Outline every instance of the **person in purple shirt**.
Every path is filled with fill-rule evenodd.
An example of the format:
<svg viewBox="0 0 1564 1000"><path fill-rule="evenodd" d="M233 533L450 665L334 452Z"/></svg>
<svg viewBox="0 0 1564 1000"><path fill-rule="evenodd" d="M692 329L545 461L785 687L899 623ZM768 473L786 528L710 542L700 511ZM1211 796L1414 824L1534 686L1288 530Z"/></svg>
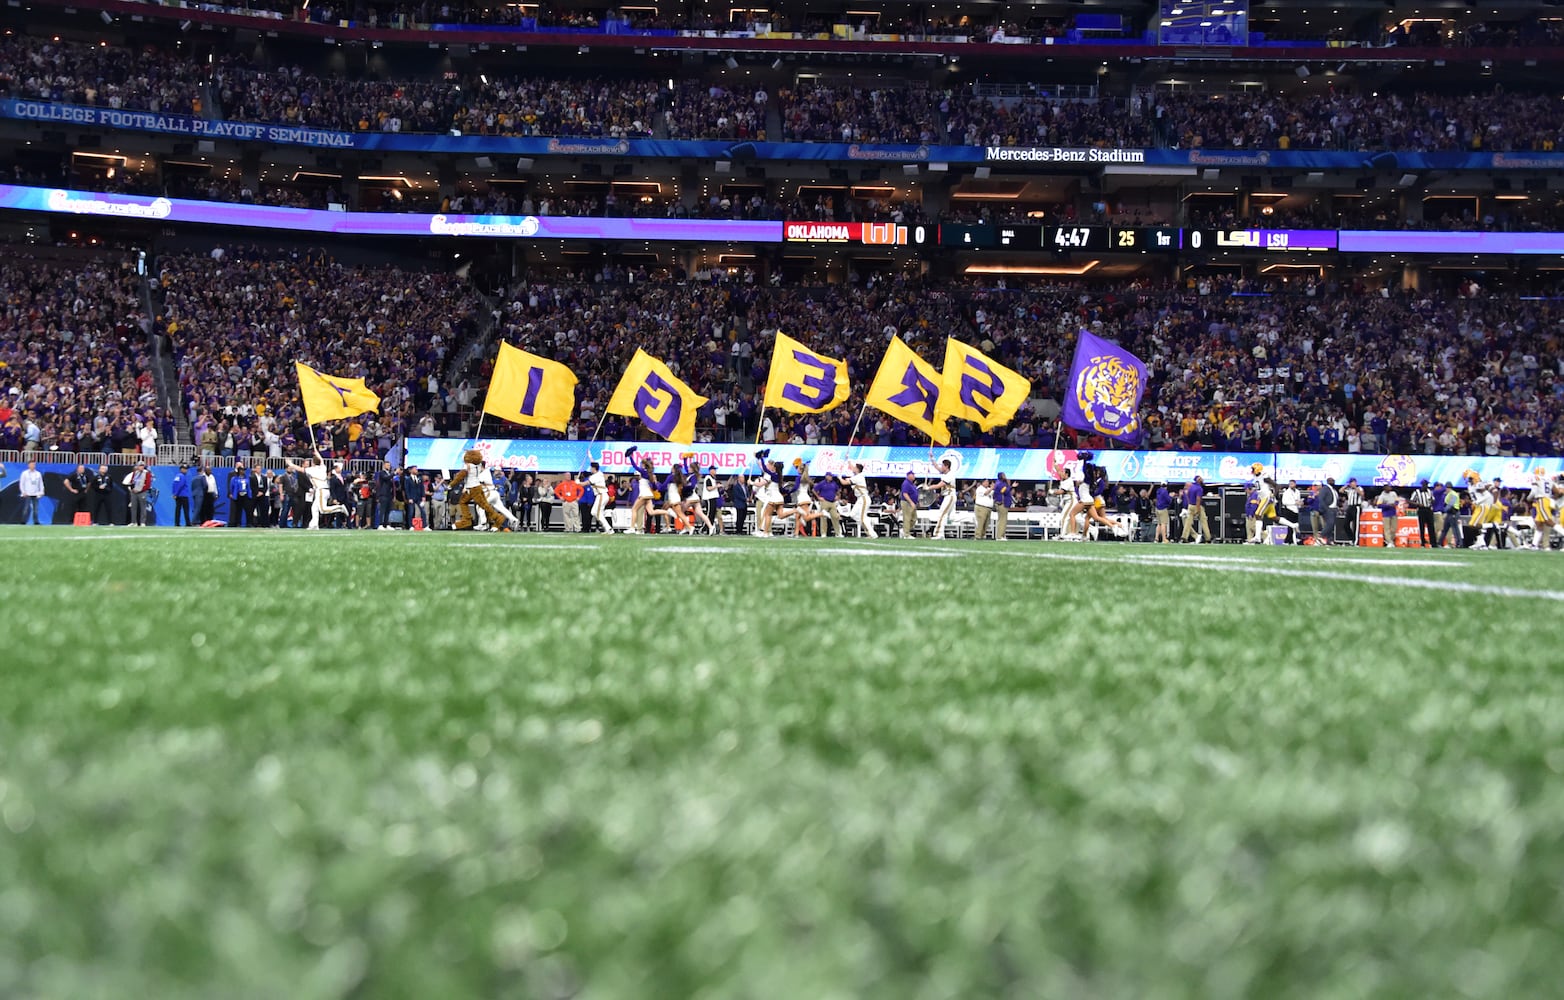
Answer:
<svg viewBox="0 0 1564 1000"><path fill-rule="evenodd" d="M1393 488L1386 487L1379 495L1377 503L1381 513L1383 530L1384 544L1386 548L1396 547L1396 536L1400 498Z"/></svg>
<svg viewBox="0 0 1564 1000"><path fill-rule="evenodd" d="M1156 521L1156 530L1153 543L1170 543L1169 530L1169 520L1172 503L1172 496L1166 484L1161 484L1157 487L1154 497L1154 506Z"/></svg>
<svg viewBox="0 0 1564 1000"><path fill-rule="evenodd" d="M1184 499L1186 514L1185 526L1181 536L1181 541L1189 542L1193 533L1195 543L1199 543L1203 534L1205 542L1212 542L1212 537L1207 514L1201 501L1205 491L1203 477L1197 475L1184 489Z"/></svg>
<svg viewBox="0 0 1564 1000"><path fill-rule="evenodd" d="M1008 515L1014 504L1014 494L1012 485L1005 473L999 473L996 478L994 486L994 499L996 519L995 539L1001 541L1005 539L1008 531Z"/></svg>
<svg viewBox="0 0 1564 1000"><path fill-rule="evenodd" d="M900 488L900 504L903 522L900 538L909 538L913 536L920 497L920 491L914 472L909 470L902 482Z"/></svg>
<svg viewBox="0 0 1564 1000"><path fill-rule="evenodd" d="M831 536L842 537L838 505L839 483L834 473L827 473L822 480L813 484L813 493L819 504L821 514L829 524Z"/></svg>

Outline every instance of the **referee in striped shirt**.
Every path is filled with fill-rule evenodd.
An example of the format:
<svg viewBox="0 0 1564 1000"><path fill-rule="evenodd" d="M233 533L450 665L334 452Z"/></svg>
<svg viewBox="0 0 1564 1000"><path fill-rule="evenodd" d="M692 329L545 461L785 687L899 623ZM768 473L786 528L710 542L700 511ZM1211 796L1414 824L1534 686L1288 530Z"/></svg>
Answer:
<svg viewBox="0 0 1564 1000"><path fill-rule="evenodd" d="M1408 502L1414 509L1418 523L1420 544L1427 549L1436 547L1437 537L1434 514L1432 508L1433 500L1432 493L1428 486L1428 479L1420 479Z"/></svg>

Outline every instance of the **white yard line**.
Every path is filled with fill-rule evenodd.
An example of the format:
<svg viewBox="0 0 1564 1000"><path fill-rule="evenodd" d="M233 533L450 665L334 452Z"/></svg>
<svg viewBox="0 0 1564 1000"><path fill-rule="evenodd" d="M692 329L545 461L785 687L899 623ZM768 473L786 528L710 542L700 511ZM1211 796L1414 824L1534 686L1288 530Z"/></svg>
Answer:
<svg viewBox="0 0 1564 1000"><path fill-rule="evenodd" d="M591 550L597 550L601 546L594 544L572 544L517 542L513 543L499 542L451 542L448 547L477 548L500 548L511 549L519 551L545 549L578 551Z"/></svg>
<svg viewBox="0 0 1564 1000"><path fill-rule="evenodd" d="M1366 584L1377 587L1430 590L1442 592L1517 598L1526 598L1564 602L1564 591L1528 589L1494 585L1475 584L1459 581L1431 580L1298 569L1217 557L1204 561L1160 559L1153 555L1095 556L1083 553L1042 552L1007 552L1003 554L1017 557L1057 561L1146 565L1167 568L1180 565L1188 568L1327 581Z"/></svg>

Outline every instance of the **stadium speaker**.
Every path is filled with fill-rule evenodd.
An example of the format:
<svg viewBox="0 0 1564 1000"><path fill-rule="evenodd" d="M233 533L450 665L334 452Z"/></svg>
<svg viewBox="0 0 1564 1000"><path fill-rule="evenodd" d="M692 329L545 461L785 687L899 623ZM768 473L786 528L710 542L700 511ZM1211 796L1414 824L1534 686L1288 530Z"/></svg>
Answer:
<svg viewBox="0 0 1564 1000"><path fill-rule="evenodd" d="M1394 153L1385 152L1376 155L1368 161L1368 165L1374 169L1379 170L1391 170L1399 167L1399 161Z"/></svg>
<svg viewBox="0 0 1564 1000"><path fill-rule="evenodd" d="M1299 65L1294 72L1301 79L1306 79L1311 75L1308 67L1303 65Z"/></svg>
<svg viewBox="0 0 1564 1000"><path fill-rule="evenodd" d="M516 160L515 169L519 172L526 172L532 169L534 162L531 158L524 157L520 157Z"/></svg>
<svg viewBox="0 0 1564 1000"><path fill-rule="evenodd" d="M111 25L114 21L113 17L108 11L100 11L100 20L106 25Z"/></svg>
<svg viewBox="0 0 1564 1000"><path fill-rule="evenodd" d="M859 181L863 182L880 181L882 176L880 168L862 168L859 173Z"/></svg>
<svg viewBox="0 0 1564 1000"><path fill-rule="evenodd" d="M1361 176L1356 179L1355 185L1357 189L1365 191L1372 190L1375 186L1375 178L1372 176Z"/></svg>
<svg viewBox="0 0 1564 1000"><path fill-rule="evenodd" d="M715 161L715 171L720 174L727 174L731 173L732 166L731 161L723 160Z"/></svg>
<svg viewBox="0 0 1564 1000"><path fill-rule="evenodd" d="M603 176L603 165L600 163L586 163L581 166L581 172L584 177L597 177L599 178Z"/></svg>
<svg viewBox="0 0 1564 1000"><path fill-rule="evenodd" d="M772 70L781 70L784 64L782 59L779 56L772 64Z"/></svg>
<svg viewBox="0 0 1564 1000"><path fill-rule="evenodd" d="M202 154L215 154L215 142L210 140L201 140L197 142L197 151Z"/></svg>
<svg viewBox="0 0 1564 1000"><path fill-rule="evenodd" d="M905 164L902 169L905 176L918 176L919 172L919 166L916 164Z"/></svg>
<svg viewBox="0 0 1564 1000"><path fill-rule="evenodd" d="M193 22L190 20L181 20L179 23L179 30L182 32L189 32Z"/></svg>
<svg viewBox="0 0 1564 1000"><path fill-rule="evenodd" d="M736 69L738 66L737 60L731 56L730 56L725 59L725 65L730 69Z"/></svg>
<svg viewBox="0 0 1564 1000"><path fill-rule="evenodd" d="M1403 173L1398 180L1398 186L1404 188L1409 187L1417 183L1418 179L1418 175L1414 173Z"/></svg>
<svg viewBox="0 0 1564 1000"><path fill-rule="evenodd" d="M475 164L478 169L491 169L494 165L493 160L487 156L480 156L475 159Z"/></svg>
<svg viewBox="0 0 1564 1000"><path fill-rule="evenodd" d="M1527 178L1523 183L1524 190L1528 193L1532 193L1545 192L1548 188L1548 182L1546 178L1542 177L1534 177L1532 178Z"/></svg>
<svg viewBox="0 0 1564 1000"><path fill-rule="evenodd" d="M1279 190L1284 190L1291 189L1294 184L1294 177L1290 175L1272 175L1269 181L1269 185L1272 189Z"/></svg>
<svg viewBox="0 0 1564 1000"><path fill-rule="evenodd" d="M765 166L746 166L745 173L746 178L754 180L765 180L767 177L767 172Z"/></svg>
<svg viewBox="0 0 1564 1000"><path fill-rule="evenodd" d="M848 171L843 168L828 168L828 176L830 180L845 182L849 180Z"/></svg>
<svg viewBox="0 0 1564 1000"><path fill-rule="evenodd" d="M985 166L983 167L978 167L974 172L974 179L983 180L989 179L991 176L991 168Z"/></svg>
<svg viewBox="0 0 1564 1000"><path fill-rule="evenodd" d="M1201 171L1200 176L1203 181L1216 181L1220 179L1221 173L1220 169L1214 168L1206 168Z"/></svg>
<svg viewBox="0 0 1564 1000"><path fill-rule="evenodd" d="M1239 180L1241 188L1252 189L1261 189L1263 182L1261 175L1242 175Z"/></svg>

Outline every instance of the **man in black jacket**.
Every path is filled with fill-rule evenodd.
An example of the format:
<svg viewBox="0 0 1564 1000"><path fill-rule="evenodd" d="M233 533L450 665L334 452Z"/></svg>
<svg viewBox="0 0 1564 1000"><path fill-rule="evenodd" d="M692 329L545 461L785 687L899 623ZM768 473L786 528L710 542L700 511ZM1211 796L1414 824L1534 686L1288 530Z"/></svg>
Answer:
<svg viewBox="0 0 1564 1000"><path fill-rule="evenodd" d="M405 507L402 528L412 529L414 517L418 517L427 525L429 520L424 508L425 491L422 476L416 466L408 466L402 477L402 491L405 501Z"/></svg>
<svg viewBox="0 0 1564 1000"><path fill-rule="evenodd" d="M73 473L65 479L64 486L72 502L71 515L85 513L91 514L91 501L92 479L85 466L79 464Z"/></svg>
<svg viewBox="0 0 1564 1000"><path fill-rule="evenodd" d="M376 514L375 527L384 530L391 528L390 517L399 473L393 469L392 464L388 461L382 463L381 469L376 473L375 480Z"/></svg>
<svg viewBox="0 0 1564 1000"><path fill-rule="evenodd" d="M93 524L107 525L112 523L112 498L114 486L108 465L102 463L91 479L91 492Z"/></svg>

